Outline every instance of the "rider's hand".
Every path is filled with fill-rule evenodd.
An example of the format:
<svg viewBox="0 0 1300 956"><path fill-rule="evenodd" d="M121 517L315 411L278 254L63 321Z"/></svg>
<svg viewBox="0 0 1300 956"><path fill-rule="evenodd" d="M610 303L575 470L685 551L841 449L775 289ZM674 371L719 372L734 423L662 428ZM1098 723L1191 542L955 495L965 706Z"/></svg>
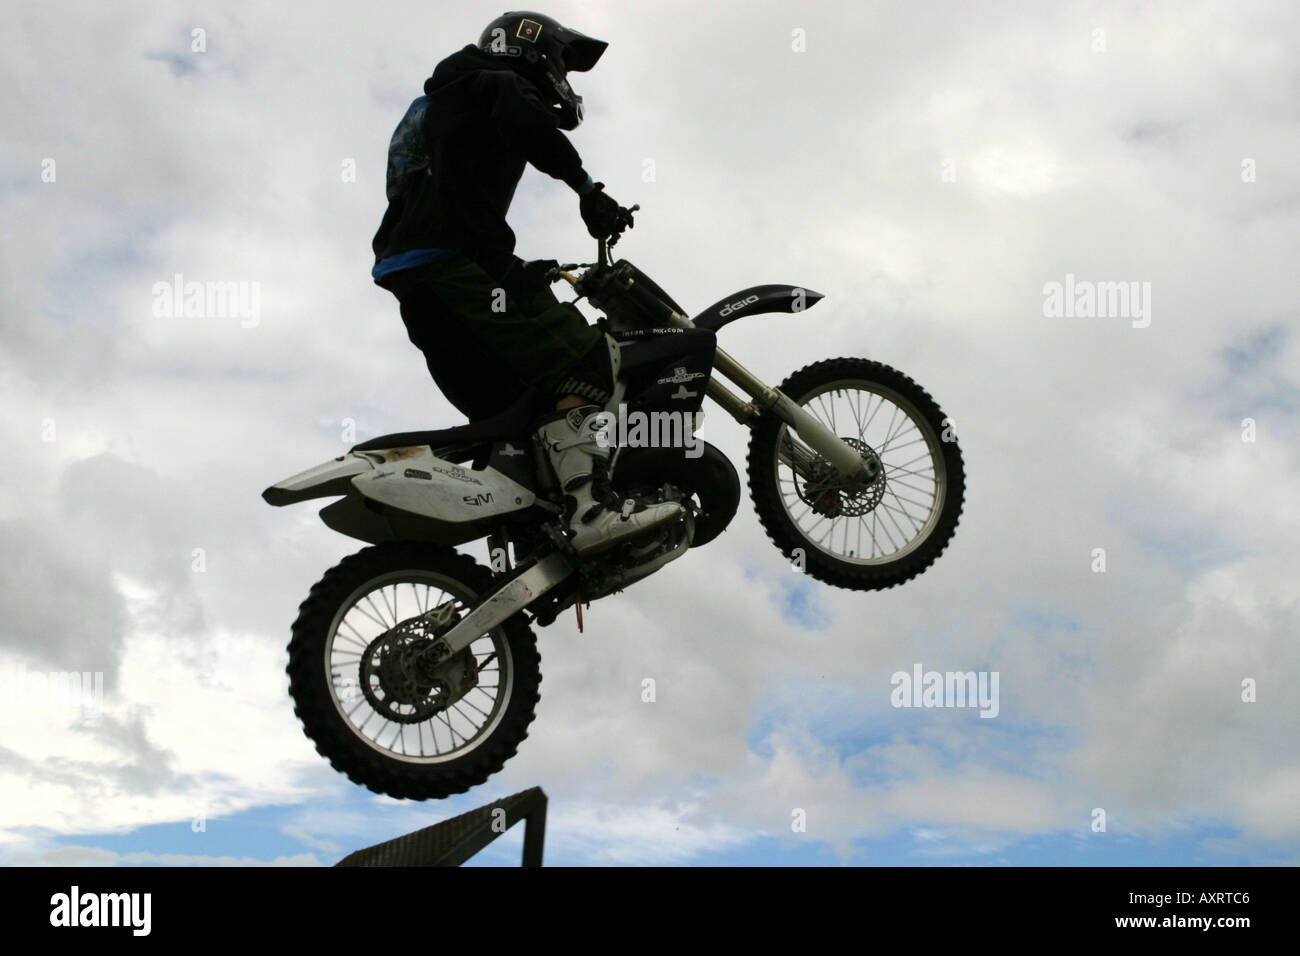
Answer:
<svg viewBox="0 0 1300 956"><path fill-rule="evenodd" d="M558 269L558 260L552 259L541 259L523 262L521 267L524 273L532 280L541 285L549 285L551 278L549 274L551 270Z"/></svg>
<svg viewBox="0 0 1300 956"><path fill-rule="evenodd" d="M606 239L623 225L631 226L631 219L604 190L604 183L594 183L580 198L580 212L590 235L597 239Z"/></svg>

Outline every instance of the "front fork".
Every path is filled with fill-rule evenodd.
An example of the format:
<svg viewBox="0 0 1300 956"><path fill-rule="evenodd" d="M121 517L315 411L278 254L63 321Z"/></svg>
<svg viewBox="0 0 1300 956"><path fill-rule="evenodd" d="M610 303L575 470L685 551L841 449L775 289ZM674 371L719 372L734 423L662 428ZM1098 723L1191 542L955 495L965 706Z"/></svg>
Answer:
<svg viewBox="0 0 1300 956"><path fill-rule="evenodd" d="M855 449L832 432L822 423L778 389L767 386L722 349L717 347L713 371L726 377L752 398L749 403L729 389L715 377L711 377L705 393L742 424L752 428L764 412L770 412L790 426L807 446L803 447L792 441L782 442L779 452L781 461L807 481L813 478L813 466L817 460L808 450L815 452L831 463L841 475L854 485L868 485L877 478L880 466L875 458L866 459ZM683 319L687 326L691 325L688 319Z"/></svg>

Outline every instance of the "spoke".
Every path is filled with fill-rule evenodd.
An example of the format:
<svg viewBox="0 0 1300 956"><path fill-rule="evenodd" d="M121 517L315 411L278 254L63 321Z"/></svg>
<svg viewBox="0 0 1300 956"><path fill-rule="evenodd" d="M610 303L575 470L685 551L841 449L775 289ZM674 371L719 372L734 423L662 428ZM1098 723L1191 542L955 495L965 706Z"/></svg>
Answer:
<svg viewBox="0 0 1300 956"><path fill-rule="evenodd" d="M866 430L874 419L876 415L884 405L886 400L885 400L884 396L878 395L879 401L876 405L875 409L867 420L863 427L861 434L865 437Z"/></svg>
<svg viewBox="0 0 1300 956"><path fill-rule="evenodd" d="M898 468L905 468L914 462L919 462L919 460L923 458L930 461L930 450L926 449L926 453L918 455L916 457L905 462L891 467Z"/></svg>
<svg viewBox="0 0 1300 956"><path fill-rule="evenodd" d="M896 451L899 449L904 448L917 443L926 441L924 434L918 429L913 429L918 432L918 437L903 443L895 445L889 450ZM885 446L877 449L878 454L882 454L886 451ZM894 438L900 437L907 432L903 432Z"/></svg>
<svg viewBox="0 0 1300 956"><path fill-rule="evenodd" d="M901 409L895 405L891 414L888 426L886 428L886 437L880 448L886 447L895 435L896 429L901 426L896 424ZM905 415L903 417L903 423L909 421Z"/></svg>
<svg viewBox="0 0 1300 956"><path fill-rule="evenodd" d="M368 705L366 698L362 695L356 706L352 710L347 712L346 717L350 722L354 713L363 706Z"/></svg>
<svg viewBox="0 0 1300 956"><path fill-rule="evenodd" d="M371 642L359 632L347 619L347 614L340 621L340 627L345 626L355 634L355 638L363 647L368 645ZM349 610L349 614L356 609L355 607ZM337 629L334 636L339 636Z"/></svg>
<svg viewBox="0 0 1300 956"><path fill-rule="evenodd" d="M924 522L919 522L908 512L905 510L903 512L909 521L913 523L915 532L920 532L924 526ZM892 495L897 500L901 501L898 496L891 491L887 492ZM929 513L928 508L925 512L925 515L928 519Z"/></svg>
<svg viewBox="0 0 1300 956"><path fill-rule="evenodd" d="M372 593L365 596L364 600L379 617L386 629L391 628L392 625L388 624L387 619L384 615L374 603ZM378 592L382 601L383 593L382 588ZM398 623L394 619L393 624Z"/></svg>
<svg viewBox="0 0 1300 956"><path fill-rule="evenodd" d="M914 505L915 507L924 509L928 513L932 505L921 502L913 501L910 499L901 497L889 487L887 485L886 494L892 495L895 499L901 502L905 501L910 504Z"/></svg>
<svg viewBox="0 0 1300 956"><path fill-rule="evenodd" d="M822 410L823 416L818 418L819 422L828 427L833 427L832 423L829 419L833 419L833 414L826 404L826 396L824 392L822 395L816 396ZM810 405L804 407L811 412L812 410Z"/></svg>
<svg viewBox="0 0 1300 956"><path fill-rule="evenodd" d="M447 717L445 711L439 711L437 715L444 723L451 735L452 749L456 749L457 745L456 740L456 736L461 736L462 742L466 740L463 735L459 735Z"/></svg>
<svg viewBox="0 0 1300 956"><path fill-rule="evenodd" d="M920 494L928 495L932 498L936 497L932 484L931 488L919 488L899 479L888 480L887 487L899 486Z"/></svg>
<svg viewBox="0 0 1300 956"><path fill-rule="evenodd" d="M358 603L350 610L356 612L367 618L377 624L382 630L386 631L391 628L382 618L374 616ZM364 599L373 606L373 602L370 602L369 595Z"/></svg>
<svg viewBox="0 0 1300 956"><path fill-rule="evenodd" d="M851 399L849 403L854 417L855 423L858 427L858 437L864 440L865 434L860 414L860 410L855 400ZM849 394L860 396L861 392L854 390Z"/></svg>
<svg viewBox="0 0 1300 956"><path fill-rule="evenodd" d="M910 522L914 522L914 520L909 512L904 509L898 508L892 505L887 501L882 501L878 507L883 512L889 512L891 516L900 514Z"/></svg>
<svg viewBox="0 0 1300 956"><path fill-rule="evenodd" d="M934 471L933 467L922 470L910 469L901 466L897 467L888 467L886 471L886 478L892 480L894 475L901 474L918 477L927 478L934 482Z"/></svg>
<svg viewBox="0 0 1300 956"><path fill-rule="evenodd" d="M884 513L891 521L902 539L904 546L913 538L903 527L898 518L899 510L888 505L884 505ZM910 516L903 510L902 515L910 521ZM901 551L901 547L895 549Z"/></svg>
<svg viewBox="0 0 1300 956"><path fill-rule="evenodd" d="M890 533L888 527L884 521L878 521L878 526L890 544L891 552L900 550L899 546L894 542L893 537ZM879 514L878 508L874 514ZM882 548L882 555L886 553Z"/></svg>

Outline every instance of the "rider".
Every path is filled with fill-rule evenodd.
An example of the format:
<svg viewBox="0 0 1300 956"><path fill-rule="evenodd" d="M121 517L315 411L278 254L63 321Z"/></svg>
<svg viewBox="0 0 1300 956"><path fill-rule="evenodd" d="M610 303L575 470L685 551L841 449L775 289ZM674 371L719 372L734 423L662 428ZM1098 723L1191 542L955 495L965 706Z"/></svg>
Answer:
<svg viewBox="0 0 1300 956"><path fill-rule="evenodd" d="M608 45L534 12L510 12L489 23L479 40L440 61L392 135L387 172L388 207L374 240L374 282L395 294L410 340L424 353L429 371L450 402L473 420L501 413L529 386L554 398L554 407L537 431L568 499L572 546L580 553L597 551L679 516L683 509L675 502L656 503L625 514L607 482L610 449L596 440L603 420L598 417L613 390L612 343L571 304L558 302L545 275L555 261L524 262L513 254L516 237L504 219L526 163L570 186L580 196L580 212L590 234L600 240L631 224L631 217L587 174L564 130L574 130L583 119L582 100L567 83L567 72L591 70Z"/></svg>

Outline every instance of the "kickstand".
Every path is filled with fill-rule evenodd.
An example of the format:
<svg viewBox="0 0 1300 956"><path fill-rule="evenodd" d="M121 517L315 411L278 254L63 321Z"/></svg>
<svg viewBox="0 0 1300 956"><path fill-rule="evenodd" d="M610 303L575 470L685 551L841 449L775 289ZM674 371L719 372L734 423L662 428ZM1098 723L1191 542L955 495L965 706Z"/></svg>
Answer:
<svg viewBox="0 0 1300 956"><path fill-rule="evenodd" d="M577 624L579 633L583 633L583 625L582 602L580 591L576 595L575 605Z"/></svg>

